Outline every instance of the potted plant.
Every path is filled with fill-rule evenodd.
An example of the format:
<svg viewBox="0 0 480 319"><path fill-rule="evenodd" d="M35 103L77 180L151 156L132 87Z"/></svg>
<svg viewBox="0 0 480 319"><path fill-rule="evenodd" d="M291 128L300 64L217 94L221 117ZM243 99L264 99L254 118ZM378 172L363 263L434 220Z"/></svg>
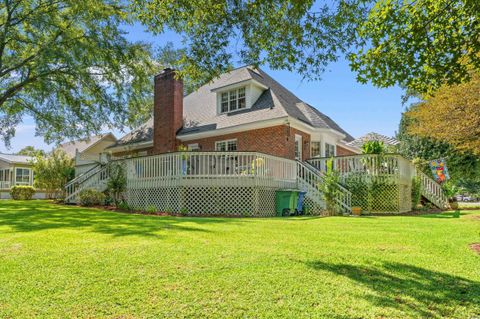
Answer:
<svg viewBox="0 0 480 319"><path fill-rule="evenodd" d="M181 152L182 152L181 159L182 157L182 175L186 175L187 173L187 166L188 154L185 153L188 152L188 147L186 147L186 146L182 144L178 146L178 151Z"/></svg>
<svg viewBox="0 0 480 319"><path fill-rule="evenodd" d="M447 182L442 185L442 187L444 192L448 199L449 203L451 209L456 210L457 210L459 206L455 195L457 194L458 190L457 186L452 184L451 182Z"/></svg>

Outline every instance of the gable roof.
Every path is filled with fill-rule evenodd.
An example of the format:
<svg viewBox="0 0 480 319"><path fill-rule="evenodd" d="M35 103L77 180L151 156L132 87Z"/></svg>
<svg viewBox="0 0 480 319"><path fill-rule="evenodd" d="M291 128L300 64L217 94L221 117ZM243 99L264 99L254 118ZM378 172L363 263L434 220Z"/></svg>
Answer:
<svg viewBox="0 0 480 319"><path fill-rule="evenodd" d="M184 127L176 134L182 136L242 125L261 121L291 117L316 128L332 129L346 136L345 140L349 142L353 140L352 136L345 131L330 118L313 107L305 103L283 86L259 68L244 66L223 74L218 78L207 84L185 97L183 101ZM267 88L260 96L251 108L223 114L217 114L217 100L215 90L238 83L251 80ZM120 139L111 147L149 141L153 140L153 118Z"/></svg>
<svg viewBox="0 0 480 319"><path fill-rule="evenodd" d="M35 159L33 158L35 157L20 155L10 154L6 154L0 153L0 160L4 161L8 163L25 164L31 164L30 162Z"/></svg>
<svg viewBox="0 0 480 319"><path fill-rule="evenodd" d="M107 134L102 134L83 139L73 141L64 143L59 145L59 148L63 150L67 155L73 158L76 154L76 150L81 153L85 151L99 142L103 139L109 136L114 137L112 138L116 140L115 136L111 133L105 133Z"/></svg>
<svg viewBox="0 0 480 319"><path fill-rule="evenodd" d="M370 141L380 141L384 143L386 145L395 145L400 144L398 140L392 137L388 137L379 133L371 132L350 142L346 145L361 148L365 142Z"/></svg>

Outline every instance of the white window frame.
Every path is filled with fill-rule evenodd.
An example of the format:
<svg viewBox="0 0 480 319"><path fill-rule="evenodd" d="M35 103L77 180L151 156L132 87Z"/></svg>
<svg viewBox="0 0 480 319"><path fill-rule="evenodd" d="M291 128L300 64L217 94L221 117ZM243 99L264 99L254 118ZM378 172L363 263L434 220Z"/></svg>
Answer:
<svg viewBox="0 0 480 319"><path fill-rule="evenodd" d="M215 151L223 151L218 149L220 144L225 144L225 152L236 151L238 151L238 144L237 139L229 139L227 140L216 141L215 144ZM235 142L235 150L228 150L228 143L230 143L231 142Z"/></svg>
<svg viewBox="0 0 480 319"><path fill-rule="evenodd" d="M298 160L302 161L303 159L303 138L301 135L295 134L295 139L294 143L295 147L295 159Z"/></svg>
<svg viewBox="0 0 480 319"><path fill-rule="evenodd" d="M336 155L336 146L335 144L331 144L326 142L325 145L325 157L331 158L329 157L335 157ZM330 148L331 146L333 149L333 154L328 154L327 156L327 152L329 152Z"/></svg>
<svg viewBox="0 0 480 319"><path fill-rule="evenodd" d="M15 170L15 185L32 185L32 171L30 168L20 167L16 167ZM28 182L20 181L19 182L18 177L19 176L17 173L18 170L27 171L28 173ZM22 171L21 177L25 176Z"/></svg>
<svg viewBox="0 0 480 319"><path fill-rule="evenodd" d="M237 88L225 91L219 92L219 112L220 114L224 114L237 111L242 110L247 108L247 88L246 86L242 86ZM243 107L239 108L239 94L242 89L243 91ZM227 109L225 112L223 109L223 105L224 101L223 99L226 94L227 99L226 101L227 105ZM231 96L235 96L234 100Z"/></svg>
<svg viewBox="0 0 480 319"><path fill-rule="evenodd" d="M311 141L310 144L310 157L313 158L318 157L316 158L321 157L322 151L322 142L320 141ZM315 157L313 154L313 146L314 144L318 144L318 153Z"/></svg>
<svg viewBox="0 0 480 319"><path fill-rule="evenodd" d="M187 150L190 151L199 151L200 149L199 143L196 143L192 144L188 144L187 146Z"/></svg>

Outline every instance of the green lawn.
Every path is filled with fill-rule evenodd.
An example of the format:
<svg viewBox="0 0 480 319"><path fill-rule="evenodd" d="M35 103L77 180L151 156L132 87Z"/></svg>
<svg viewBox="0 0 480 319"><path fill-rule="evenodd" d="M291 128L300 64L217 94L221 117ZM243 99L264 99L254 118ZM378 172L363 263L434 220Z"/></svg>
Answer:
<svg viewBox="0 0 480 319"><path fill-rule="evenodd" d="M0 318L163 318L167 317L284 318L480 318L480 256L469 249L469 243L480 242L480 211L468 211L458 219L448 213L411 217L314 218L310 217L249 219L219 218L178 218L135 215L56 205L42 201L18 202L0 200Z"/></svg>

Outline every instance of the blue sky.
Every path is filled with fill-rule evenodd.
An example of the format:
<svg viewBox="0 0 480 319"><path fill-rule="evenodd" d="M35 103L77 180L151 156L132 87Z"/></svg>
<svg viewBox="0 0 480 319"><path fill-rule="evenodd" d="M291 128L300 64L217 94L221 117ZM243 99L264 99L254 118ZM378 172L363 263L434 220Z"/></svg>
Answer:
<svg viewBox="0 0 480 319"><path fill-rule="evenodd" d="M270 70L267 65L261 68L304 101L312 105L335 120L339 125L355 137L374 131L389 136L393 136L397 130L403 108L401 101L403 90L397 87L382 89L376 88L369 84L365 85L356 82L354 73L350 71L347 61L342 60L330 65L320 81L305 81L297 74L285 71L278 71ZM0 152L7 153L13 153L28 145L32 145L49 151L55 145L47 145L41 136L35 136L35 124L31 118L25 118L23 123L17 129L16 136L12 141L10 150L6 148L4 144L0 142ZM144 31L143 27L139 25L125 27L129 40L150 42L155 46L160 46L169 41L174 43L175 47L181 47L181 38L172 32L168 32L159 36L154 36ZM122 136L123 132L113 132L118 137Z"/></svg>

